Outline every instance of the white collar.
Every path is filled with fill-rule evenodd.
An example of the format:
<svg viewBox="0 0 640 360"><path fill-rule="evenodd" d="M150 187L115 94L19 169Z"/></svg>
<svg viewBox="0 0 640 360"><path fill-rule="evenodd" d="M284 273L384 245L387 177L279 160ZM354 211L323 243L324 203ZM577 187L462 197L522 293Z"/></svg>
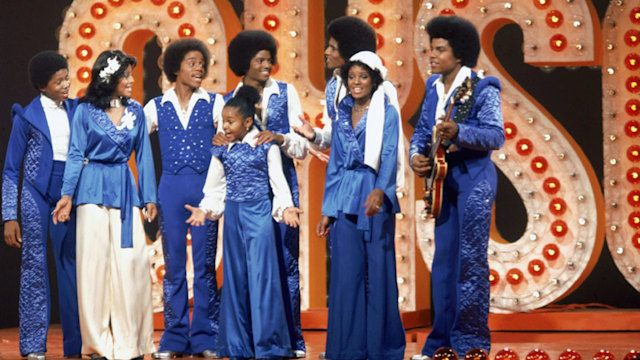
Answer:
<svg viewBox="0 0 640 360"><path fill-rule="evenodd" d="M54 100L43 94L41 94L40 97L41 103L43 107L43 108L56 109L64 109L64 101L59 104L57 104Z"/></svg>
<svg viewBox="0 0 640 360"><path fill-rule="evenodd" d="M470 78L471 76L471 70L470 68L466 66L462 66L456 75L456 76L452 84L450 89L455 89L461 85L464 80L468 77ZM437 86L435 85L440 84L445 85L442 81L442 76L440 76L433 82L432 86Z"/></svg>
<svg viewBox="0 0 640 360"><path fill-rule="evenodd" d="M255 137L259 132L255 125L252 125L252 127L247 133L242 140L243 141L234 140L233 142L229 143L227 151L231 149L233 145L241 143L245 143L249 144L252 148L255 148L257 139Z"/></svg>
<svg viewBox="0 0 640 360"><path fill-rule="evenodd" d="M175 87L171 87L163 96L160 102L163 104L167 102L173 102L179 105L179 100L176 92ZM191 97L190 101L195 97L196 101L202 99L208 102L211 100L208 92L201 88L203 87L198 87L193 93Z"/></svg>
<svg viewBox="0 0 640 360"><path fill-rule="evenodd" d="M277 83L273 78L269 77L265 83L265 85L263 91L263 99L265 95L266 94L270 94L268 95L275 94L280 95L279 87ZM243 81L240 81L236 87L233 93L234 97L239 88L245 85Z"/></svg>

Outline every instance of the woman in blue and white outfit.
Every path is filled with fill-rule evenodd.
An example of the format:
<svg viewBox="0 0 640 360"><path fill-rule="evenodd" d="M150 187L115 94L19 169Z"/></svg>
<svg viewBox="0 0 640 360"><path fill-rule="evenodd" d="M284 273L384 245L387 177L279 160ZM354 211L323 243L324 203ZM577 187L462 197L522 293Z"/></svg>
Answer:
<svg viewBox="0 0 640 360"><path fill-rule="evenodd" d="M139 210L144 207L148 221L156 217L156 187L154 167L144 114L141 105L130 98L133 84L132 68L136 65L136 59L118 50L108 50L98 56L92 70L92 80L87 89L87 93L76 110L72 124L70 144L61 193L62 197L53 213L54 221L67 221L73 202L77 207L77 276L80 323L84 353L94 358L125 359L137 358L154 351L151 297L151 284L149 278L149 262L145 244L145 236ZM127 162L135 150L138 178L138 190Z"/></svg>
<svg viewBox="0 0 640 360"><path fill-rule="evenodd" d="M285 310L285 294L281 286L277 254L279 243L276 239L273 220L298 228L300 210L294 206L289 188L283 172L280 151L272 142L257 145L255 136L259 133L254 124L255 106L261 96L254 87L244 86L226 104L222 112L224 135L228 141L228 145L214 147L204 189L204 197L198 208L185 205L194 214L186 221L192 225L204 225L205 215L213 220L225 213L223 238L224 270L225 277L222 292L217 355L234 359L278 359L293 356Z"/></svg>
<svg viewBox="0 0 640 360"><path fill-rule="evenodd" d="M403 359L405 344L404 330L399 315L394 243L395 215L400 209L396 194L396 185L402 185L401 156L400 143L403 138L395 88L385 79L386 71L380 58L374 52L364 51L353 55L342 69L342 78L346 80L349 93L340 103L332 131L331 152L327 169L321 219L316 228L317 236L325 236L331 230L332 245L331 254L332 262L326 352L326 359Z"/></svg>

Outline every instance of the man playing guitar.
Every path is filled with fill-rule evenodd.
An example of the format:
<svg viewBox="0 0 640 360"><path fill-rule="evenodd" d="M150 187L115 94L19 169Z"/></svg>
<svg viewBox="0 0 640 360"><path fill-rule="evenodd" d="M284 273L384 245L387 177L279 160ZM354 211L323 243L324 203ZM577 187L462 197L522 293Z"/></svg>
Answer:
<svg viewBox="0 0 640 360"><path fill-rule="evenodd" d="M431 44L429 57L432 73L426 83L426 93L418 123L411 139L410 162L412 169L420 176L430 175L433 164L426 155L430 152L433 133L444 141L447 172L442 185L442 204L435 225L435 250L432 272L433 305L435 312L433 328L420 355L412 356L414 360L429 359L439 347L451 347L462 356L472 348L481 348L490 352L490 334L488 326L489 298L489 272L487 254L492 209L497 187L496 169L491 160L491 151L501 148L505 140L500 102L500 82L494 77L479 78L471 69L476 63L481 48L477 30L470 22L455 16L437 16L426 25ZM453 101L451 119L445 118L445 107L468 77L471 81L470 96L466 102Z"/></svg>

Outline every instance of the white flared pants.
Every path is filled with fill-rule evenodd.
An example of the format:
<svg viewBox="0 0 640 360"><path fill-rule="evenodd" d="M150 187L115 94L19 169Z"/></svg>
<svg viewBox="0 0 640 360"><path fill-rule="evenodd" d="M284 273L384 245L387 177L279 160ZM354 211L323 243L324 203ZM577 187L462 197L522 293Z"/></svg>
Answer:
<svg viewBox="0 0 640 360"><path fill-rule="evenodd" d="M121 248L121 228L120 209L91 204L84 204L77 207L77 248L76 258L80 328L82 336L82 353L87 354L96 353L109 359L130 359L156 351L152 341L153 331L153 319L151 297L151 284L148 255L145 243L145 236L138 207L134 207L133 216L133 248Z"/></svg>

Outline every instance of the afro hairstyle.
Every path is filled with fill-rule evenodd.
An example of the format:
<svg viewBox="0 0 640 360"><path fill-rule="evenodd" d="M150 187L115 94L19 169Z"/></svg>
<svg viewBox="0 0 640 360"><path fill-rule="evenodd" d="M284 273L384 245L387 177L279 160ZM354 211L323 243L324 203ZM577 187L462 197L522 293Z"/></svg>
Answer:
<svg viewBox="0 0 640 360"><path fill-rule="evenodd" d="M457 16L446 15L436 17L430 20L427 25L426 30L430 39L439 38L447 40L453 51L454 56L462 61L462 64L468 67L475 67L476 65L480 50L480 41L478 33L474 25L470 22Z"/></svg>
<svg viewBox="0 0 640 360"><path fill-rule="evenodd" d="M85 97L80 100L80 102L88 102L101 109L105 109L109 107L110 101L121 78L124 78L128 66L135 67L137 63L136 58L127 54L120 50L106 50L99 54L92 68L92 78L87 88ZM110 68L115 63L118 67L111 70L113 71L107 71L101 75L101 72ZM129 98L122 98L122 104L126 106L129 102Z"/></svg>
<svg viewBox="0 0 640 360"><path fill-rule="evenodd" d="M245 118L253 118L255 114L255 108L256 104L260 101L261 97L257 89L251 86L246 85L239 88L236 92L234 96L225 103L224 108L236 108L241 115Z"/></svg>
<svg viewBox="0 0 640 360"><path fill-rule="evenodd" d="M276 42L272 35L265 31L257 30L246 30L237 34L231 41L228 47L228 60L229 66L236 76L244 76L248 70L252 59L257 53L263 50L269 51L274 65L277 63L277 47Z"/></svg>
<svg viewBox="0 0 640 360"><path fill-rule="evenodd" d="M204 75L206 76L208 72L208 66L210 58L210 53L206 45L200 40L193 38L184 38L172 42L164 51L163 60L163 70L167 78L171 82L175 82L177 78L176 74L180 69L181 64L188 52L193 51L197 51L201 53L204 59L205 64L204 69Z"/></svg>
<svg viewBox="0 0 640 360"><path fill-rule="evenodd" d="M39 92L41 88L45 88L55 73L62 69L68 69L68 63L64 56L61 55L54 51L44 51L37 54L31 58L28 65L29 79L33 87Z"/></svg>
<svg viewBox="0 0 640 360"><path fill-rule="evenodd" d="M376 52L377 42L375 30L366 22L356 17L350 16L343 16L331 21L327 29L328 34L338 42L338 51L344 60L348 61L351 56L360 51L367 51Z"/></svg>

